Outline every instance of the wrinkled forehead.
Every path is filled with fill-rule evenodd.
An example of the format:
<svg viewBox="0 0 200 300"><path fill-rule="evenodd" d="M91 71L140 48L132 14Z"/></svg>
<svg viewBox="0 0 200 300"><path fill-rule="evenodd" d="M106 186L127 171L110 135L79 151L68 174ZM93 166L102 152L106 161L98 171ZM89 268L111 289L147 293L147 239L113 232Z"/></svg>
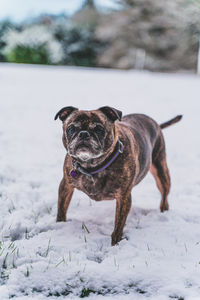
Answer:
<svg viewBox="0 0 200 300"><path fill-rule="evenodd" d="M83 126L85 125L90 126L91 124L95 124L95 123L104 125L106 121L106 118L102 113L93 111L80 111L73 114L65 122L67 126L71 124L75 124L78 126Z"/></svg>

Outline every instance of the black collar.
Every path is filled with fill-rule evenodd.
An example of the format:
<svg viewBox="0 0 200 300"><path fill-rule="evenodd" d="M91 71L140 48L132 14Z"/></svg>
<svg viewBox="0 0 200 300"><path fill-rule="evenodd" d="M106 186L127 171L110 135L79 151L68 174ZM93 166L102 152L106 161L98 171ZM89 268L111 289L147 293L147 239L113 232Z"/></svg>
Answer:
<svg viewBox="0 0 200 300"><path fill-rule="evenodd" d="M73 171L72 169L71 171L70 174L73 178L76 178L79 172L87 176L91 176L102 171L112 164L121 152L122 154L123 152L124 146L120 140L118 140L118 141L113 152L102 164L92 169L88 169L88 170L84 168L77 162L75 162Z"/></svg>

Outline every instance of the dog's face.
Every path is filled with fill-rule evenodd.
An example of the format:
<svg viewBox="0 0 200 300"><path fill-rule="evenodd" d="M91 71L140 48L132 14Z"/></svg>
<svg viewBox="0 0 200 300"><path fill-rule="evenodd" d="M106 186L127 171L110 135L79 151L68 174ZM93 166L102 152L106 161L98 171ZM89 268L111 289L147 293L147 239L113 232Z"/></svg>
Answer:
<svg viewBox="0 0 200 300"><path fill-rule="evenodd" d="M70 156L77 158L82 161L88 161L100 157L109 150L109 149L113 144L115 140L115 128L114 123L116 119L121 120L121 112L113 108L107 107L103 107L97 110L91 111L80 111L73 107L65 107L58 112L55 118L59 117L63 122L63 143Z"/></svg>

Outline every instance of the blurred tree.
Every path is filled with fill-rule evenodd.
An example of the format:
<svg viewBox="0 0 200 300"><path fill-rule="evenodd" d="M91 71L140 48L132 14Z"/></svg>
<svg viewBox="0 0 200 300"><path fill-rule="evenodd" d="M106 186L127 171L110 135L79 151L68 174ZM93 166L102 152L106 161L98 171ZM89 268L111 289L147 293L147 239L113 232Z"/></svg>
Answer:
<svg viewBox="0 0 200 300"><path fill-rule="evenodd" d="M96 38L94 34L94 30L93 29L78 27L80 26L72 26L66 28L62 26L58 26L55 31L55 36L57 40L61 43L63 51L63 58L62 63L66 65L89 66L89 67L96 66L96 58L100 48L101 44Z"/></svg>
<svg viewBox="0 0 200 300"><path fill-rule="evenodd" d="M82 26L92 28L94 28L97 24L100 17L100 14L93 0L85 0L83 4L80 9L76 12L72 18L72 23L76 26Z"/></svg>
<svg viewBox="0 0 200 300"><path fill-rule="evenodd" d="M95 30L101 15L96 6L94 0L85 0L79 11L75 13L71 20L72 22L72 27L67 32L63 32L61 41L65 55L64 54L65 58L63 62L65 64L73 65L86 66L92 67L97 65L96 61L98 53L100 52L104 44L98 40L95 35Z"/></svg>
<svg viewBox="0 0 200 300"><path fill-rule="evenodd" d="M6 61L6 56L4 55L3 50L6 45L5 40L4 42L3 37L5 34L9 29L9 28L13 28L14 26L10 21L6 20L2 22L0 22L0 61Z"/></svg>
<svg viewBox="0 0 200 300"><path fill-rule="evenodd" d="M85 2L83 4L82 8L86 7L95 8L96 8L94 1L95 0L85 0Z"/></svg>
<svg viewBox="0 0 200 300"><path fill-rule="evenodd" d="M7 56L7 60L10 62L19 63L40 64L49 64L49 54L45 44L44 45L40 45L33 47L22 45L17 45L11 50Z"/></svg>
<svg viewBox="0 0 200 300"><path fill-rule="evenodd" d="M15 29L9 30L2 40L6 45L3 52L7 60L11 62L21 63L42 64L59 64L63 57L62 47L55 39L51 30L48 25L35 25L30 24L27 26L26 24L21 30Z"/></svg>
<svg viewBox="0 0 200 300"><path fill-rule="evenodd" d="M108 16L104 16L97 28L96 32L97 36L100 40L108 43L107 48L99 55L98 62L100 66L109 67L114 67L127 69L132 68L143 68L151 70L174 71L184 69L195 69L197 61L198 41L200 33L200 11L199 0L192 1L188 0L167 1L163 0L120 0L122 7L121 11L115 12Z"/></svg>

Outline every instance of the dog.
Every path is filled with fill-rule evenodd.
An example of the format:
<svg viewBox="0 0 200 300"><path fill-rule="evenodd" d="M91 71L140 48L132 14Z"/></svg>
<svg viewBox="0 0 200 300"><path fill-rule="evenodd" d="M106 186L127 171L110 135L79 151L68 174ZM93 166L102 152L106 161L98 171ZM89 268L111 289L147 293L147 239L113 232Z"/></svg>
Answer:
<svg viewBox="0 0 200 300"><path fill-rule="evenodd" d="M114 230L111 236L112 240L110 244L114 245L122 240L123 230L127 217L131 207L131 190L136 185L144 178L146 174L150 171L154 177L158 188L161 194L160 210L163 212L169 209L168 199L167 199L170 189L170 176L166 160L165 144L162 132L162 129L171 125L179 121L183 117L180 115L165 123L159 125L151 118L143 114L131 114L127 115L122 118L122 112L114 108L107 106L102 107L96 110L89 111L79 110L74 107L71 106L62 108L56 115L55 120L58 118L63 122L63 136L62 140L67 152L64 164L64 175L59 187L58 200L57 222L66 221L66 214L75 188L82 191L92 199L98 201L116 199L116 208Z"/></svg>

